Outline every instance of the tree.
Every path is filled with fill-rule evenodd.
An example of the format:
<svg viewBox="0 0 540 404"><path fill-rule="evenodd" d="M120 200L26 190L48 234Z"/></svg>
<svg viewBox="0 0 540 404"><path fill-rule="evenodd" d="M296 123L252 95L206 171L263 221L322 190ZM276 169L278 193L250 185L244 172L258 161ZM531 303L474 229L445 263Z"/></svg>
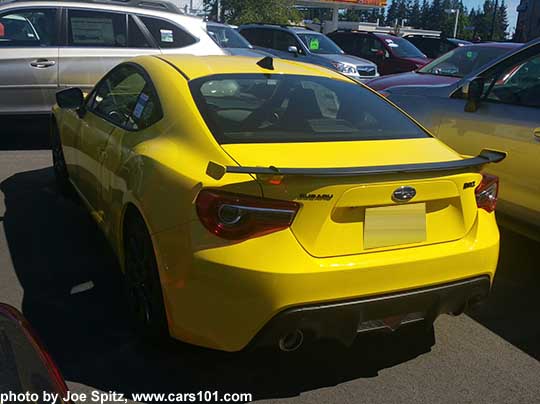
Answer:
<svg viewBox="0 0 540 404"><path fill-rule="evenodd" d="M280 24L287 24L293 22L297 22L301 20L301 14L293 6L294 0L221 0L221 16L217 19L217 0L204 0L205 9L207 10L212 18L234 24L242 24L254 22L260 22Z"/></svg>
<svg viewBox="0 0 540 404"><path fill-rule="evenodd" d="M425 26L424 28L434 30L439 30L442 22L444 10L443 11L442 0L433 0L429 9L427 18L424 22Z"/></svg>
<svg viewBox="0 0 540 404"><path fill-rule="evenodd" d="M388 7L386 15L386 24L392 26L396 25L396 20L398 17L398 11L400 0L392 0L391 4Z"/></svg>
<svg viewBox="0 0 540 404"><path fill-rule="evenodd" d="M428 0L423 0L423 2L420 11L421 19L418 27L416 28L427 28L427 21L429 20L430 12L430 4Z"/></svg>
<svg viewBox="0 0 540 404"><path fill-rule="evenodd" d="M409 25L415 28L421 28L423 24L421 13L421 11L420 0L414 0L411 7L409 17Z"/></svg>
<svg viewBox="0 0 540 404"><path fill-rule="evenodd" d="M507 6L504 0L502 0L498 9L496 17L495 24L494 35L493 40L505 40L509 33L507 31L509 25L508 20L508 15Z"/></svg>

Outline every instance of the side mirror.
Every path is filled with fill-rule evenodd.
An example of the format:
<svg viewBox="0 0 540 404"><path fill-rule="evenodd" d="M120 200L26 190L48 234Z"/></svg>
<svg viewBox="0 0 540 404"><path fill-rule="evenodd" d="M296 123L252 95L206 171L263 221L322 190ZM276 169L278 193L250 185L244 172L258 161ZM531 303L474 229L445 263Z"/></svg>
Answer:
<svg viewBox="0 0 540 404"><path fill-rule="evenodd" d="M296 55L297 57L299 52L297 46L289 46L287 49L288 52Z"/></svg>
<svg viewBox="0 0 540 404"><path fill-rule="evenodd" d="M382 60L386 58L386 52L383 50L378 50L375 52L375 56L380 59Z"/></svg>
<svg viewBox="0 0 540 404"><path fill-rule="evenodd" d="M84 96L82 90L78 88L70 88L63 90L56 93L56 99L57 103L61 108L66 109L80 109L84 104Z"/></svg>
<svg viewBox="0 0 540 404"><path fill-rule="evenodd" d="M478 110L484 91L485 81L482 77L478 77L465 84L462 90L467 100L465 107L465 112L475 112Z"/></svg>

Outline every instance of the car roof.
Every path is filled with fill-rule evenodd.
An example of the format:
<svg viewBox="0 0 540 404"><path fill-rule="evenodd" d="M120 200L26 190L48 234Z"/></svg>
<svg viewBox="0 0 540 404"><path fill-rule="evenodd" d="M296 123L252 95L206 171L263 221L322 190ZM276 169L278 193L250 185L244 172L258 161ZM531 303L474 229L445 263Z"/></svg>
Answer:
<svg viewBox="0 0 540 404"><path fill-rule="evenodd" d="M0 9L4 9L34 6L42 7L46 6L94 9L127 12L171 19L186 25L192 24L201 25L204 21L200 18L186 15L179 9L171 3L166 1L152 0L92 0L88 1L68 0L11 0L6 2L0 2ZM175 8L166 9L159 7L155 7L152 5L166 3L173 6Z"/></svg>
<svg viewBox="0 0 540 404"><path fill-rule="evenodd" d="M134 59L135 62L151 57L156 57L177 69L183 75L189 80L195 79L207 76L222 74L280 74L303 75L311 75L320 76L348 81L349 79L337 72L320 66L276 58L273 58L274 70L266 69L258 65L259 58L240 56L198 56L182 54L171 55L149 56L144 56Z"/></svg>
<svg viewBox="0 0 540 404"><path fill-rule="evenodd" d="M497 48L512 49L516 49L524 45L522 44L524 43L506 42L481 42L479 43L471 43L467 45L463 46L472 47Z"/></svg>
<svg viewBox="0 0 540 404"><path fill-rule="evenodd" d="M240 29L249 28L269 28L281 30L286 31L290 31L298 33L298 32L302 32L317 33L309 28L300 26L292 25L280 25L276 24L258 23L251 23L249 24L243 24L239 27Z"/></svg>
<svg viewBox="0 0 540 404"><path fill-rule="evenodd" d="M167 0L88 0L84 1L78 0L61 0L61 2L70 4L74 2L91 4L112 5L116 5L149 9L172 12L179 14L184 14L184 12L175 4ZM5 0L0 2L0 4L5 3L5 4L10 3L10 4L17 3L17 4L33 2L46 3L52 2L48 0Z"/></svg>
<svg viewBox="0 0 540 404"><path fill-rule="evenodd" d="M206 22L207 26L224 27L231 27L230 25L213 21L208 21Z"/></svg>

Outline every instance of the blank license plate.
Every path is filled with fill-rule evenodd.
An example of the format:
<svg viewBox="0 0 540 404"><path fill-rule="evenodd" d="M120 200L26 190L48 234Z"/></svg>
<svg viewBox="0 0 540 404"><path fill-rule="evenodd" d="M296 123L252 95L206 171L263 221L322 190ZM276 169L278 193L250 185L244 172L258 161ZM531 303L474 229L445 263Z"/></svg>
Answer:
<svg viewBox="0 0 540 404"><path fill-rule="evenodd" d="M418 203L412 204L372 208L367 208L365 212L364 231L364 249L416 243L422 242L426 240L426 203Z"/></svg>

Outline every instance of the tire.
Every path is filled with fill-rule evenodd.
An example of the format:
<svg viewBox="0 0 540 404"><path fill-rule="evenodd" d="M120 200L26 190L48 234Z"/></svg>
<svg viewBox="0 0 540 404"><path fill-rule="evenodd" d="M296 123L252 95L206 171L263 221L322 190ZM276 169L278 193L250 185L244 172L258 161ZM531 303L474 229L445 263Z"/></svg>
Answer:
<svg viewBox="0 0 540 404"><path fill-rule="evenodd" d="M54 173L56 181L57 186L59 191L62 195L71 195L71 188L69 180L69 177L59 134L58 129L54 121L51 125L51 145L53 164Z"/></svg>
<svg viewBox="0 0 540 404"><path fill-rule="evenodd" d="M143 219L139 213L134 210L127 210L124 228L124 257L125 269L124 280L126 292L132 323L137 334L144 339L162 339L168 336L167 320L163 302L162 289L156 260L151 238Z"/></svg>

